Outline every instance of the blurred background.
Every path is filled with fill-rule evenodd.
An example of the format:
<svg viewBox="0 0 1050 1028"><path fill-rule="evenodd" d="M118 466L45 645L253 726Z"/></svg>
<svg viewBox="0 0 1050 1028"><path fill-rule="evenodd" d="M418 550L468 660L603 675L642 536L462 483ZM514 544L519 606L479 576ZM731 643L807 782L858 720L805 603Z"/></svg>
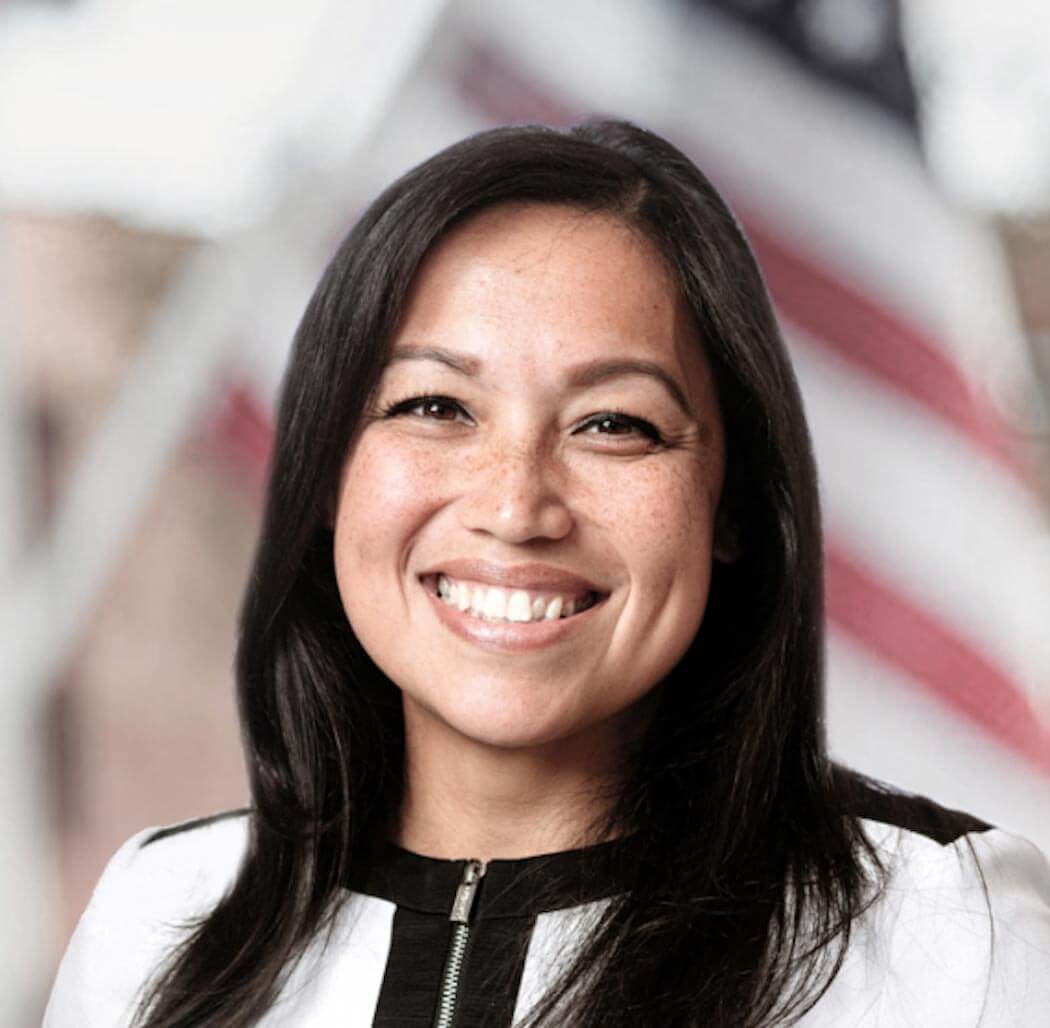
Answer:
<svg viewBox="0 0 1050 1028"><path fill-rule="evenodd" d="M230 682L236 611L254 543L270 443L272 404L291 334L316 278L357 212L393 177L453 140L496 123L535 121L563 125L596 113L627 117L666 135L695 159L736 207L762 263L801 378L820 466L827 538L829 736L836 756L862 770L1050 845L1050 10L1038 0L534 0L527 4L478 0L297 0L5 0L0 10L0 846L3 861L0 1026L38 1025L54 966L108 856L133 831L245 804L247 796Z"/></svg>

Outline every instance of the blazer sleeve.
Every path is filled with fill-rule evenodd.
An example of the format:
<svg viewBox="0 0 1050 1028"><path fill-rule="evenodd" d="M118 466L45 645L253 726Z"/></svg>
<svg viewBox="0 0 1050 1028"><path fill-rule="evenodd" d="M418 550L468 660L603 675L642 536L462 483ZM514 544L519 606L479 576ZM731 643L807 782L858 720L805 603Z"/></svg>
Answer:
<svg viewBox="0 0 1050 1028"><path fill-rule="evenodd" d="M154 841L158 828L146 829L127 840L109 861L72 936L59 967L44 1017L43 1028L126 1028L130 1025L145 986L199 919L211 910L234 880L244 849L244 823L229 822L172 834Z"/></svg>
<svg viewBox="0 0 1050 1028"><path fill-rule="evenodd" d="M977 876L987 892L992 921L989 955L990 972L984 1024L1006 1028L1035 1028L1050 1024L1050 866L1045 855L1030 841L1000 830L993 830L972 836Z"/></svg>
<svg viewBox="0 0 1050 1028"><path fill-rule="evenodd" d="M875 903L853 924L845 960L825 994L800 1022L800 1028L1025 1028L1050 1027L1050 867L1041 851L1025 839L997 829L970 832L945 845L909 831L877 825L870 832L890 877Z"/></svg>

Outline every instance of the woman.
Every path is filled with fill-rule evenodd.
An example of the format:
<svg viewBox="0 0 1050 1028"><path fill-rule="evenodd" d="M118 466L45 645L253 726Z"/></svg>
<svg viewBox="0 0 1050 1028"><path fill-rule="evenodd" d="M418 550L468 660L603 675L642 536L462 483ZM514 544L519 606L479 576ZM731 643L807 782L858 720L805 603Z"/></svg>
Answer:
<svg viewBox="0 0 1050 1028"><path fill-rule="evenodd" d="M562 132L533 127L493 130L453 146L404 176L373 203L332 260L303 318L284 385L265 524L243 611L237 676L253 797L252 810L136 836L112 860L72 941L50 1002L47 1025L302 1025L621 1025L926 1024L1037 1025L1050 1014L1050 875L1031 846L926 801L883 793L828 762L823 740L821 555L815 472L797 388L754 260L738 224L700 171L664 140L621 122L601 122Z"/></svg>

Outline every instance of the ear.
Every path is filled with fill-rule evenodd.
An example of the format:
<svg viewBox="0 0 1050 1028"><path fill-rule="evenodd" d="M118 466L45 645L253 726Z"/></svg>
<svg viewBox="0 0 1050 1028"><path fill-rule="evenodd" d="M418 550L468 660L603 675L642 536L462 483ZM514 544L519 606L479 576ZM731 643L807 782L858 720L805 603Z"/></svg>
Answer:
<svg viewBox="0 0 1050 1028"><path fill-rule="evenodd" d="M734 563L740 556L743 551L743 545L740 539L738 526L736 522L720 507L715 520L713 557L722 563L729 564Z"/></svg>

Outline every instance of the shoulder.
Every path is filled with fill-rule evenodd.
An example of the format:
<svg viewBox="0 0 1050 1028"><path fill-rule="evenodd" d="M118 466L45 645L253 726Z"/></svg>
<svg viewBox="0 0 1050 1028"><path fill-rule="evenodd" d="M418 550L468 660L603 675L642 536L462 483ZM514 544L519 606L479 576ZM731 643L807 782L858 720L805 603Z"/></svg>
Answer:
<svg viewBox="0 0 1050 1028"><path fill-rule="evenodd" d="M974 910L984 925L1006 933L1029 921L1036 930L1032 936L1044 944L1050 957L1050 865L1045 854L1028 840L964 812L944 807L927 798L865 783L853 796L850 812L858 819L875 857L885 870L886 891L883 901L888 905L921 905L927 909Z"/></svg>
<svg viewBox="0 0 1050 1028"><path fill-rule="evenodd" d="M976 1025L980 1015L983 1028L1027 1028L1045 1024L1050 1007L1050 867L1044 854L1032 843L963 812L947 809L929 799L862 783L853 790L847 809L858 821L883 872L883 888L851 933L847 958L826 999L813 1011L834 1011L832 1025L862 1009L868 1012L859 1024Z"/></svg>
<svg viewBox="0 0 1050 1028"><path fill-rule="evenodd" d="M115 919L127 927L157 919L172 923L192 921L209 911L233 883L247 848L249 820L247 811L232 811L167 827L146 829L127 840L109 861L95 889L84 917Z"/></svg>
<svg viewBox="0 0 1050 1028"><path fill-rule="evenodd" d="M991 830L991 825L968 813L947 808L926 797L893 788L855 773L839 769L837 775L838 791L843 812L863 822L882 825L944 845L953 843L962 837Z"/></svg>
<svg viewBox="0 0 1050 1028"><path fill-rule="evenodd" d="M149 828L129 838L109 861L74 932L59 969L45 1016L45 1028L128 1025L142 986L199 919L211 911L234 882L247 848L249 823L247 811L234 811L165 828Z"/></svg>
<svg viewBox="0 0 1050 1028"><path fill-rule="evenodd" d="M134 836L122 849L127 849L132 841L138 840L136 854L145 861L157 863L159 867L184 866L188 859L197 872L204 875L221 874L228 869L232 860L235 870L243 856L247 845L250 817L247 808L227 811L167 826L147 829Z"/></svg>

